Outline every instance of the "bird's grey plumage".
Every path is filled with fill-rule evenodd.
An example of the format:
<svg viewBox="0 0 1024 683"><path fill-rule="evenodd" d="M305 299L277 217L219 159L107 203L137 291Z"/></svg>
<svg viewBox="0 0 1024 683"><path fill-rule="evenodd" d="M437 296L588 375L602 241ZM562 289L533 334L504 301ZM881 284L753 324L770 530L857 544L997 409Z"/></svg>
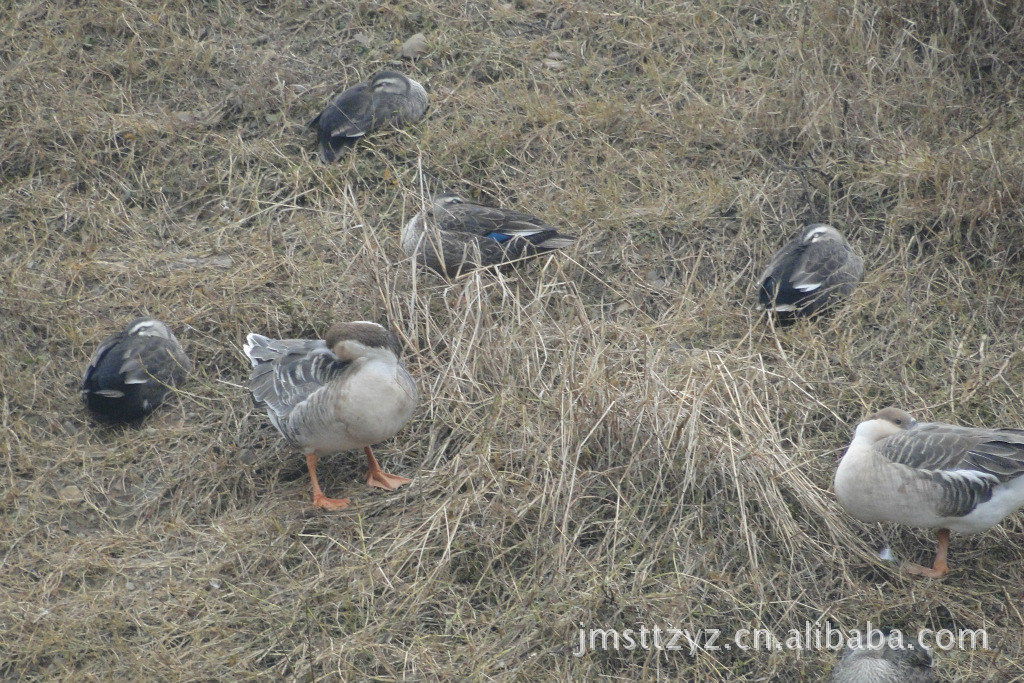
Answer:
<svg viewBox="0 0 1024 683"><path fill-rule="evenodd" d="M139 419L162 403L170 387L180 385L191 370L191 364L176 337L163 322L150 317L141 317L131 322L126 329L105 339L92 357L84 375L81 393L83 399L89 409L107 419L125 421Z"/></svg>
<svg viewBox="0 0 1024 683"><path fill-rule="evenodd" d="M272 422L282 434L292 442L298 442L291 425L287 419L293 409L334 378L342 377L351 366L351 362L339 360L322 340L275 340L250 332L244 349L254 365L250 378L249 387L255 400L266 407Z"/></svg>
<svg viewBox="0 0 1024 683"><path fill-rule="evenodd" d="M936 679L933 669L933 660L931 654L917 643L908 644L901 649L892 647L886 642L880 647L847 647L841 659L835 666L829 679L830 683L934 683Z"/></svg>
<svg viewBox="0 0 1024 683"><path fill-rule="evenodd" d="M243 349L253 365L249 387L255 399L266 407L272 422L289 441L315 452L327 453L369 446L390 437L410 420L418 399L415 383L398 358L398 343L391 332L375 323L353 322L333 325L325 340L276 340L254 333L249 334Z"/></svg>
<svg viewBox="0 0 1024 683"><path fill-rule="evenodd" d="M428 107L428 99L426 91L420 83L398 72L388 70L378 73L371 79L346 90L330 102L321 114L310 122L309 127L317 127L320 157L326 163L332 162L341 151L355 143L357 139L377 129L391 125L400 126L417 121L424 116Z"/></svg>
<svg viewBox="0 0 1024 683"><path fill-rule="evenodd" d="M402 231L402 247L407 256L416 256L420 263L443 275L455 276L476 268L507 265L519 260L569 246L575 242L576 236L563 234L537 217L526 213L472 203L455 194L444 193L435 196L428 207L408 222Z"/></svg>
<svg viewBox="0 0 1024 683"><path fill-rule="evenodd" d="M946 491L939 513L945 516L964 516L991 498L993 487L1024 475L1024 431L1008 429L975 429L940 423L918 423L912 430L897 433L879 443L879 452L893 462L911 467L923 473Z"/></svg>
<svg viewBox="0 0 1024 683"><path fill-rule="evenodd" d="M835 472L834 489L837 500L849 515L864 522L894 522L910 526L938 530L936 556L931 568L913 564L904 567L907 572L935 579L945 576L949 571L947 556L951 532L976 533L990 528L1024 505L1024 431L1012 429L992 429L964 427L942 423L919 423L903 410L892 407L883 409L857 425L853 438Z"/></svg>
<svg viewBox="0 0 1024 683"><path fill-rule="evenodd" d="M835 228L822 224L814 224L807 227L798 238L791 241L776 253L758 281L759 308L773 309L783 320L790 320L797 316L807 316L822 311L841 298L850 295L863 276L863 260Z"/></svg>
<svg viewBox="0 0 1024 683"><path fill-rule="evenodd" d="M985 530L1024 503L1024 431L1013 429L990 429L966 427L942 423L919 423L902 410L886 407L861 424L878 420L879 429L893 425L884 431L860 434L861 426L836 472L835 485L837 495L850 514L864 521L889 521L930 528L944 528L968 532ZM862 503L878 488L867 478L878 478L878 486L896 486L905 493L890 500L880 492L868 511ZM1008 494L992 500L997 492Z"/></svg>

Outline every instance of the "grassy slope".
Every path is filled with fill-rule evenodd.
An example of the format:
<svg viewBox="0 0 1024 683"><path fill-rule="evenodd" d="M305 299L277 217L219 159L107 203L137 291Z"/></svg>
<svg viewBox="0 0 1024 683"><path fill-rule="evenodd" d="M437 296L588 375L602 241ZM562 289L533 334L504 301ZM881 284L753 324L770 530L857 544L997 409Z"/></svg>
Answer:
<svg viewBox="0 0 1024 683"><path fill-rule="evenodd" d="M1019 515L980 537L954 537L952 576L939 583L908 579L874 554L887 541L899 556L929 563L933 540L926 531L854 523L838 509L829 488L836 461L860 417L896 403L927 419L1020 427L1024 374L1024 156L1019 112L1024 22L996 0L872 2L579 2L215 3L182 11L175 3L93 2L76 8L29 0L0 13L0 216L2 220L0 403L0 678L31 681L391 680L820 680L836 657L830 652L598 653L574 659L578 625L613 627L768 628L782 635L808 621L850 627L987 628L994 652L940 653L938 668L951 681L1024 681L1024 546ZM320 473L328 493L354 497L350 512L314 512L302 458L286 446L243 390L247 369L238 346L249 329L280 336L317 336L335 319L377 319L397 329L425 400L412 425L378 450L386 467L416 480L394 495L365 489L358 456L324 459ZM581 236L577 248L509 277L474 276L451 286L412 272L398 245L398 227L419 207L423 189L446 189L532 211ZM77 399L81 371L100 338L142 312L157 315L176 329L198 370L177 398L137 429L102 429L90 422ZM772 252L810 220L829 220L844 230L869 263L865 283L836 317L772 333L752 309L752 282ZM431 90L431 115L407 132L374 137L335 167L314 162L304 125L338 89L391 64L400 42L419 30L428 36L430 54L405 68Z"/></svg>

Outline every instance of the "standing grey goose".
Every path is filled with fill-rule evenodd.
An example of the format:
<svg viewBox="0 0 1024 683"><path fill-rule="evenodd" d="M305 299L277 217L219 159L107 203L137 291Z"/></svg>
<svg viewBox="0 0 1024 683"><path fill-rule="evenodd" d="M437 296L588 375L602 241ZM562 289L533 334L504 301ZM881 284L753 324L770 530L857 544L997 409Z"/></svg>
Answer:
<svg viewBox="0 0 1024 683"><path fill-rule="evenodd" d="M383 472L370 447L396 434L411 418L418 402L417 386L401 362L397 339L389 330L373 322L357 321L335 324L329 329L325 340L275 340L250 332L243 350L254 366L248 384L256 401L265 405L272 423L287 440L304 451L313 487L314 506L334 510L347 508L349 500L328 498L321 491L316 470L319 456L360 448L364 449L368 464L367 485L393 490L411 480Z"/></svg>
<svg viewBox="0 0 1024 683"><path fill-rule="evenodd" d="M758 282L759 309L772 309L782 321L791 321L800 316L811 316L827 308L841 298L851 294L863 276L863 260L835 228L824 224L813 224L805 228L801 235L788 243L775 254Z"/></svg>
<svg viewBox="0 0 1024 683"><path fill-rule="evenodd" d="M576 236L562 234L536 216L511 210L472 203L454 193L443 193L435 196L429 206L410 220L403 228L401 235L403 250L407 256L415 256L421 264L442 275L453 276L478 268L509 265L522 259L569 246L575 242Z"/></svg>
<svg viewBox="0 0 1024 683"><path fill-rule="evenodd" d="M162 403L170 387L180 385L191 370L191 364L176 337L162 321L148 317L140 317L131 322L126 329L105 339L93 355L85 373L80 395L89 410L108 420L125 422L142 418Z"/></svg>
<svg viewBox="0 0 1024 683"><path fill-rule="evenodd" d="M918 644L908 645L902 649L893 648L886 641L878 647L867 646L857 647L848 646L839 662L835 666L829 679L830 683L934 683L936 679L933 669L933 660L931 654Z"/></svg>
<svg viewBox="0 0 1024 683"><path fill-rule="evenodd" d="M368 81L360 83L346 90L329 103L323 112L313 119L307 127L318 127L319 151L320 158L326 163L332 162L342 150L352 145L361 137L373 131L389 125L400 126L420 120L424 116L428 106L427 93L421 84L398 72L389 70L378 73Z"/></svg>
<svg viewBox="0 0 1024 683"><path fill-rule="evenodd" d="M919 423L903 410L889 406L856 426L854 437L835 473L834 488L839 503L851 516L866 522L896 522L910 526L939 529L937 553L932 568L910 565L907 572L933 578L940 578L950 571L946 559L951 531L974 533L988 529L1024 505L1024 430L973 428L941 423Z"/></svg>

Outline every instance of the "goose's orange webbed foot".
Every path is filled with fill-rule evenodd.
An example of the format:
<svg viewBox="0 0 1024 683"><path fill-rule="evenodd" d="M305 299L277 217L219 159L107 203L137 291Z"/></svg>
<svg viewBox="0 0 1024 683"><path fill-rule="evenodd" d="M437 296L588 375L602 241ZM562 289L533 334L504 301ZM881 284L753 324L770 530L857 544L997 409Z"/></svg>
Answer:
<svg viewBox="0 0 1024 683"><path fill-rule="evenodd" d="M367 457L368 466L367 479L367 484L372 487L376 487L388 490L394 490L403 485L411 482L411 479L406 478L384 472L379 465L370 447L366 447L365 450Z"/></svg>

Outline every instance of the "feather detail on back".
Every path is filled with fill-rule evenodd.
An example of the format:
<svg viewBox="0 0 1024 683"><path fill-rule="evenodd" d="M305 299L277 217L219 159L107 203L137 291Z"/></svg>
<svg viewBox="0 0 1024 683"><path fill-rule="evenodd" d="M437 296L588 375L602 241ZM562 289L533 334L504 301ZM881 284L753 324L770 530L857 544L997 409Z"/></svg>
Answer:
<svg viewBox="0 0 1024 683"><path fill-rule="evenodd" d="M327 347L326 342L319 340L274 340L251 332L243 349L254 365L248 384L254 398L258 403L266 406L273 422L286 437L293 438L288 432L287 419L292 410L333 379L343 375L351 363L339 360Z"/></svg>
<svg viewBox="0 0 1024 683"><path fill-rule="evenodd" d="M406 255L416 257L421 264L442 275L454 276L479 268L508 266L517 261L550 251L571 246L577 237L563 234L533 215L505 209L474 204L454 194L441 194L434 197L431 205L408 222L402 232L402 246Z"/></svg>
<svg viewBox="0 0 1024 683"><path fill-rule="evenodd" d="M111 420L128 421L140 419L162 403L170 387L181 384L191 370L191 363L177 339L165 324L153 318L137 318L123 331L104 340L91 358L83 379L81 394L88 408L98 415Z"/></svg>
<svg viewBox="0 0 1024 683"><path fill-rule="evenodd" d="M834 227L814 223L807 227L798 238L791 241L776 253L758 281L759 309L773 309L785 321L801 315L812 315L822 311L852 292L863 276L863 261Z"/></svg>

